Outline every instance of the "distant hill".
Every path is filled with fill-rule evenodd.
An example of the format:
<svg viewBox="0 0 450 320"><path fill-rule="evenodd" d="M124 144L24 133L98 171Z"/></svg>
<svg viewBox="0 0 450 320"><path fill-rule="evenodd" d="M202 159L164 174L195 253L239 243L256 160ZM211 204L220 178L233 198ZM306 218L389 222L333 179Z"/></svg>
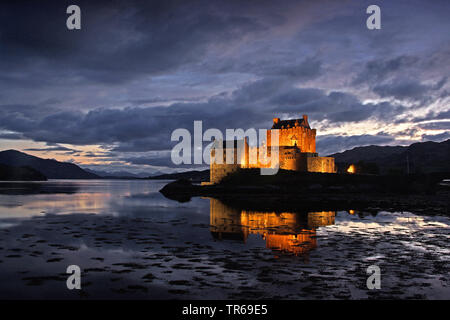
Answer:
<svg viewBox="0 0 450 320"><path fill-rule="evenodd" d="M343 152L330 155L334 157L339 169L361 161L375 163L379 167L381 172L384 173L391 171L406 172L409 163L410 173L450 172L450 139L439 143L435 142L424 142L411 144L410 146L372 146L357 147Z"/></svg>
<svg viewBox="0 0 450 320"><path fill-rule="evenodd" d="M15 150L6 150L0 152L0 164L11 166L18 166L16 167L24 166L32 168L40 172L49 179L97 179L101 178L95 174L87 172L76 165L71 163L61 162L51 159L44 159L37 157Z"/></svg>
<svg viewBox="0 0 450 320"><path fill-rule="evenodd" d="M202 181L209 181L210 177L210 170L208 169L200 171L196 170L178 173L166 174L159 175L148 177L148 179L169 180L186 179L199 182Z"/></svg>
<svg viewBox="0 0 450 320"><path fill-rule="evenodd" d="M86 171L97 175L102 178L107 179L146 179L150 177L157 175L161 175L165 173L160 171L144 172L133 173L128 171L123 170L121 171L109 171L95 170L87 168L82 169Z"/></svg>
<svg viewBox="0 0 450 320"><path fill-rule="evenodd" d="M43 181L48 180L43 174L36 170L32 168L28 167L21 167L11 166L0 164L0 181Z"/></svg>
<svg viewBox="0 0 450 320"><path fill-rule="evenodd" d="M126 171L109 171L93 170L88 168L84 168L82 169L86 171L97 175L103 178L110 179L134 179L145 178L149 176L149 173L140 172L138 173L133 173Z"/></svg>

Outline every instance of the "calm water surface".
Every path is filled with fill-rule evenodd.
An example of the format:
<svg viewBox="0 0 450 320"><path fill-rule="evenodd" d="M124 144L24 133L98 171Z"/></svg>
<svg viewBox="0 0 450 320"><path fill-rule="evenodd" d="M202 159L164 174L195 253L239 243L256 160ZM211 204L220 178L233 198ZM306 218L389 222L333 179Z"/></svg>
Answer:
<svg viewBox="0 0 450 320"><path fill-rule="evenodd" d="M412 298L416 299L431 298L450 299L449 255L450 221L449 217L417 215L406 212L387 212L371 209L366 212L346 211L286 212L264 212L239 208L215 199L194 197L190 202L181 203L167 199L158 192L168 181L110 180L53 180L43 183L0 183L0 298L51 298L84 299L115 298L181 299L185 298L202 299L274 298L281 299ZM82 290L67 290L65 269L72 264L79 265L82 270ZM366 268L375 264L381 268L381 290L368 290Z"/></svg>

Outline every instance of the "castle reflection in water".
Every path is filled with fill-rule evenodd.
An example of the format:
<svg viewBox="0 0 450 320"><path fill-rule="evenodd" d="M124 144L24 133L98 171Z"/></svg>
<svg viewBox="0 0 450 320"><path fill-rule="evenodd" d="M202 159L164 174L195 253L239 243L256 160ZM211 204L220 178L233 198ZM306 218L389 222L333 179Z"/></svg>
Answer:
<svg viewBox="0 0 450 320"><path fill-rule="evenodd" d="M261 235L265 241L267 248L297 255L304 255L317 246L316 233L317 228L323 226L331 225L335 223L336 211L308 212L265 212L242 209L227 205L219 200L210 198L210 230L213 237L219 240L235 240L245 242L250 234L254 234Z"/></svg>

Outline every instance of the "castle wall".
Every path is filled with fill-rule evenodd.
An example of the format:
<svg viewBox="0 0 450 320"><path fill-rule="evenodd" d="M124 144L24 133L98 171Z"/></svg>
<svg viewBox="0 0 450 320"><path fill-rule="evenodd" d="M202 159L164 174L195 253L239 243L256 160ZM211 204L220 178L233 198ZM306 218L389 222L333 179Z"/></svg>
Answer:
<svg viewBox="0 0 450 320"><path fill-rule="evenodd" d="M280 169L291 170L303 172L324 172L329 173L334 172L334 158L326 157L318 157L318 153L308 153L300 152L294 148L280 147Z"/></svg>
<svg viewBox="0 0 450 320"><path fill-rule="evenodd" d="M267 150L263 150L267 147L249 147L246 152L245 162L244 168L269 168L277 165L279 158L274 159L274 163L271 163L270 159L271 155L271 151L269 147ZM267 155L265 156L265 152L267 152Z"/></svg>
<svg viewBox="0 0 450 320"><path fill-rule="evenodd" d="M213 162L210 166L210 182L214 184L218 183L229 174L236 172L241 169L241 165L237 164L213 164Z"/></svg>
<svg viewBox="0 0 450 320"><path fill-rule="evenodd" d="M248 143L244 140L242 146L238 147L236 144L234 148L227 148L226 146L226 142L222 141L218 142L219 143L225 144L223 148L221 153L217 150L211 149L210 168L210 183L214 184L219 182L228 175L237 171L246 166L246 162L248 158ZM233 163L227 164L227 154L232 155L232 160L228 159ZM243 148L241 150L238 148Z"/></svg>
<svg viewBox="0 0 450 320"><path fill-rule="evenodd" d="M292 148L280 147L279 150L279 161L280 169L299 171L303 170L302 169L302 155L297 148Z"/></svg>
<svg viewBox="0 0 450 320"><path fill-rule="evenodd" d="M306 164L307 170L305 171L312 172L330 173L334 173L336 172L334 159L333 157L307 157L306 160Z"/></svg>

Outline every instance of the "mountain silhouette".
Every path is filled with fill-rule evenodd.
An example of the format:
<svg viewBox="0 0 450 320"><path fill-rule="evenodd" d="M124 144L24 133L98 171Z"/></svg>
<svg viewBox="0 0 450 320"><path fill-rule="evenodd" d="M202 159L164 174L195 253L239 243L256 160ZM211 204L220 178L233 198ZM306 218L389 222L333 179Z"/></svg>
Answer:
<svg viewBox="0 0 450 320"><path fill-rule="evenodd" d="M410 146L376 146L374 145L354 148L343 152L330 155L335 158L336 165L341 168L349 164L353 164L361 161L369 163L375 163L379 167L381 172L387 172L390 170L395 170L401 172L420 173L443 172L450 172L450 139L442 142L423 142L411 144Z"/></svg>
<svg viewBox="0 0 450 320"><path fill-rule="evenodd" d="M38 171L44 175L49 179L96 179L101 178L95 174L87 172L73 163L61 162L51 159L44 159L37 157L15 150L6 150L0 152L0 164L17 167L28 167Z"/></svg>
<svg viewBox="0 0 450 320"><path fill-rule="evenodd" d="M4 164L0 164L0 181L44 181L48 179L41 173L33 168L20 166L20 167L13 166L9 166Z"/></svg>

